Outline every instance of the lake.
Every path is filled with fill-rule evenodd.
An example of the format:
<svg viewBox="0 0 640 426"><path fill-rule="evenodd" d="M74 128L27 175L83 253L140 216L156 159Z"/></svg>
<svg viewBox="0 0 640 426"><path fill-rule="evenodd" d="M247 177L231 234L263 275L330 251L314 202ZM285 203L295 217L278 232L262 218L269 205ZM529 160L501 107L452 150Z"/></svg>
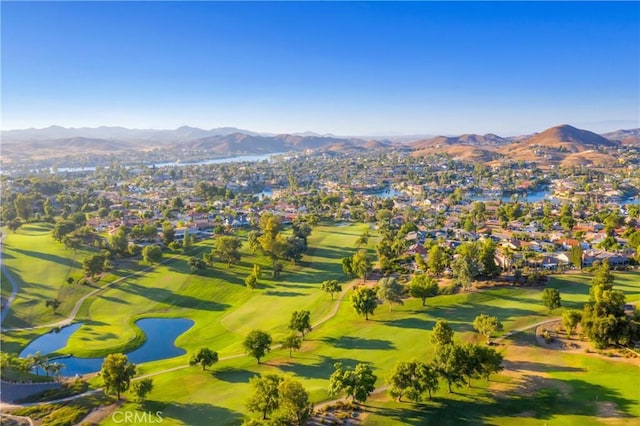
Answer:
<svg viewBox="0 0 640 426"><path fill-rule="evenodd" d="M175 340L195 324L192 320L179 318L175 319L165 318L145 318L136 321L136 325L141 329L146 336L146 340L142 346L126 354L130 361L137 364L147 362L171 358L182 355L187 351L175 346ZM70 336L81 327L83 323L75 323L58 331L54 331L35 339L18 355L24 358L39 351L43 354L49 354L65 347ZM80 375L99 371L104 358L81 358L72 356L55 360L65 366L61 372L64 376Z"/></svg>

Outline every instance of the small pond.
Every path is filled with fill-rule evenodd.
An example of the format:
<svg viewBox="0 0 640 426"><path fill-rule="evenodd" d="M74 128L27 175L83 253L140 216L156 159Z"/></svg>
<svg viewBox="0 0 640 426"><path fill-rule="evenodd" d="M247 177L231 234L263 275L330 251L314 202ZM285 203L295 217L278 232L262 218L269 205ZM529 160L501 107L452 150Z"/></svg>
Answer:
<svg viewBox="0 0 640 426"><path fill-rule="evenodd" d="M195 323L190 319L149 318L137 320L136 324L146 334L146 340L142 346L126 354L130 361L137 364L147 362L171 358L184 354L185 350L175 346L175 340ZM19 357L26 357L39 351L43 354L48 354L59 350L65 347L69 338L77 329L81 327L83 323L76 323L57 331L53 331L34 340L20 353ZM58 359L55 361L65 365L61 372L65 376L80 375L99 371L104 358L81 358L72 356Z"/></svg>

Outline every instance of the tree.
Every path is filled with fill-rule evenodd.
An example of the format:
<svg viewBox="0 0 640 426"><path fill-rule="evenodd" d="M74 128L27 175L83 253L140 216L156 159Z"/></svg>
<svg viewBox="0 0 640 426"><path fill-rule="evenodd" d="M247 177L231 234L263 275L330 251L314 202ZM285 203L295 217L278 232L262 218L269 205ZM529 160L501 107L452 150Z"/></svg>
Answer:
<svg viewBox="0 0 640 426"><path fill-rule="evenodd" d="M291 333L285 337L281 344L283 349L289 349L290 357L292 357L292 349L298 350L301 348L302 342L302 338L296 333Z"/></svg>
<svg viewBox="0 0 640 426"><path fill-rule="evenodd" d="M472 281L475 276L473 272L472 265L467 258L463 256L460 256L452 262L451 267L453 274L456 279L456 283L467 289L471 286Z"/></svg>
<svg viewBox="0 0 640 426"><path fill-rule="evenodd" d="M47 356L40 353L38 350L36 353L28 356L27 359L28 369L35 369L37 375L39 375L39 369L43 370L48 374L47 367L49 363Z"/></svg>
<svg viewBox="0 0 640 426"><path fill-rule="evenodd" d="M427 258L427 263L429 268L432 272L438 276L443 273L446 267L447 256L446 255L438 244L434 244L430 249Z"/></svg>
<svg viewBox="0 0 640 426"><path fill-rule="evenodd" d="M258 237L259 239L260 233L259 235L258 231L252 230L247 233L247 239L249 247L252 251L255 254L258 249L262 247L261 246Z"/></svg>
<svg viewBox="0 0 640 426"><path fill-rule="evenodd" d="M307 242L312 230L311 226L307 223L299 220L295 220L292 225L293 235L303 240L305 249L307 248Z"/></svg>
<svg viewBox="0 0 640 426"><path fill-rule="evenodd" d="M465 354L462 348L453 344L444 344L436 347L435 356L433 360L433 366L441 377L447 381L449 392L452 392L452 385L460 385L465 383L463 371L465 360Z"/></svg>
<svg viewBox="0 0 640 426"><path fill-rule="evenodd" d="M258 283L258 281L254 273L251 273L246 277L244 281L247 288L251 289L251 290L256 288Z"/></svg>
<svg viewBox="0 0 640 426"><path fill-rule="evenodd" d="M291 330L301 333L303 341L307 331L311 331L312 329L310 321L310 311L304 310L299 311L294 311L291 316L290 321L288 328Z"/></svg>
<svg viewBox="0 0 640 426"><path fill-rule="evenodd" d="M55 299L47 299L45 302L46 307L51 307L53 312L55 313L57 309L61 304L61 303L59 300Z"/></svg>
<svg viewBox="0 0 640 426"><path fill-rule="evenodd" d="M189 266L191 271L200 271L205 269L206 265L205 261L196 257L191 257L189 258L188 263Z"/></svg>
<svg viewBox="0 0 640 426"><path fill-rule="evenodd" d="M353 269L353 258L351 257L343 257L341 261L344 274L348 276L354 276L355 274L354 270Z"/></svg>
<svg viewBox="0 0 640 426"><path fill-rule="evenodd" d="M582 313L577 310L564 310L562 314L562 322L567 332L567 337L570 338L573 330L580 322L582 318Z"/></svg>
<svg viewBox="0 0 640 426"><path fill-rule="evenodd" d="M555 309L561 307L561 299L560 294L558 290L554 288L545 288L542 295L543 304L547 307L550 313Z"/></svg>
<svg viewBox="0 0 640 426"><path fill-rule="evenodd" d="M33 212L32 209L32 201L27 197L23 194L19 193L16 197L14 201L14 206L17 216L21 218L25 222L29 220Z"/></svg>
<svg viewBox="0 0 640 426"><path fill-rule="evenodd" d="M175 230L173 226L170 222L166 221L162 223L163 244L168 245L174 241L175 237Z"/></svg>
<svg viewBox="0 0 640 426"><path fill-rule="evenodd" d="M200 365L202 366L202 370L204 370L208 367L218 362L219 358L218 353L209 349L209 348L204 347L197 350L199 351L192 356L189 362L190 366Z"/></svg>
<svg viewBox="0 0 640 426"><path fill-rule="evenodd" d="M61 375L61 371L65 366L64 364L56 362L52 362L47 364L46 363L45 370L48 373L52 373L56 378L59 382Z"/></svg>
<svg viewBox="0 0 640 426"><path fill-rule="evenodd" d="M189 233L189 229L187 228L186 227L184 234L182 245L184 247L182 247L184 252L187 252L192 248L193 244L193 236Z"/></svg>
<svg viewBox="0 0 640 426"><path fill-rule="evenodd" d="M358 277L362 278L363 283L365 281L368 273L372 268L371 261L365 249L360 249L354 254L352 262L352 267L353 271Z"/></svg>
<svg viewBox="0 0 640 426"><path fill-rule="evenodd" d="M411 280L408 288L410 296L416 298L420 298L422 301L422 306L426 306L426 298L436 296L438 293L438 285L436 281L432 278L424 274L414 275Z"/></svg>
<svg viewBox="0 0 640 426"><path fill-rule="evenodd" d="M434 326L432 330L431 342L436 348L440 346L448 345L453 343L453 338L454 332L446 320L438 320Z"/></svg>
<svg viewBox="0 0 640 426"><path fill-rule="evenodd" d="M393 303L403 304L402 298L404 293L402 285L400 285L394 277L385 277L378 280L377 293L377 298L383 302L389 302L389 311L391 311Z"/></svg>
<svg viewBox="0 0 640 426"><path fill-rule="evenodd" d="M78 227L73 221L65 220L61 220L55 224L52 234L53 238L57 241L62 242L64 237L74 231Z"/></svg>
<svg viewBox="0 0 640 426"><path fill-rule="evenodd" d="M295 264L301 260L303 253L306 249L306 244L305 240L301 238L294 235L289 237L285 239L284 249L282 254L284 258L290 260Z"/></svg>
<svg viewBox="0 0 640 426"><path fill-rule="evenodd" d="M497 317L493 316L489 316L485 314L481 314L475 318L473 324L474 329L487 338L487 342L489 342L492 334L496 331L502 330L503 327L501 321Z"/></svg>
<svg viewBox="0 0 640 426"><path fill-rule="evenodd" d="M246 354L257 359L259 365L260 364L260 360L267 352L271 350L272 339L269 333L261 330L252 330L247 336L243 342L243 346Z"/></svg>
<svg viewBox="0 0 640 426"><path fill-rule="evenodd" d="M246 406L249 411L262 413L262 419L267 419L267 416L279 407L279 388L280 384L283 380L280 376L271 374L261 377L255 376L250 379L249 383L253 389L253 393L247 401Z"/></svg>
<svg viewBox="0 0 640 426"><path fill-rule="evenodd" d="M105 271L106 267L107 259L103 254L95 254L83 260L83 272L90 277L97 275Z"/></svg>
<svg viewBox="0 0 640 426"><path fill-rule="evenodd" d="M258 280L262 278L262 269L260 265L258 264L254 264L252 269L252 273L256 278Z"/></svg>
<svg viewBox="0 0 640 426"><path fill-rule="evenodd" d="M410 399L418 402L422 400L422 395L425 391L429 391L429 399L431 399L432 392L438 390L438 377L437 373L431 366L419 361L414 360L409 362L406 361L397 363L388 379L389 389L391 395L401 401L404 394Z"/></svg>
<svg viewBox="0 0 640 426"><path fill-rule="evenodd" d="M503 370L502 361L503 363L503 355L501 354L493 348L485 346L477 346L477 350L476 353L479 357L479 365L480 369L479 374L489 381L489 375L499 372Z"/></svg>
<svg viewBox="0 0 640 426"><path fill-rule="evenodd" d="M342 363L334 363L334 371L329 380L329 387L328 392L330 396L337 396L341 394L352 398L353 401L364 403L369 395L374 391L377 377L374 373L369 363L358 363L354 370L347 369L343 367Z"/></svg>
<svg viewBox="0 0 640 426"><path fill-rule="evenodd" d="M126 230L122 225L115 233L110 236L109 240L109 244L112 252L121 255L127 255L128 242Z"/></svg>
<svg viewBox="0 0 640 426"><path fill-rule="evenodd" d="M571 247L571 248L569 256L570 261L576 268L581 269L582 269L583 256L583 250L581 244L576 244Z"/></svg>
<svg viewBox="0 0 640 426"><path fill-rule="evenodd" d="M288 421L287 423L292 425L301 426L305 425L308 420L311 416L313 409L313 405L309 400L309 394L304 388L301 383L289 377L285 377L280 383L278 387L279 399L279 413Z"/></svg>
<svg viewBox="0 0 640 426"><path fill-rule="evenodd" d="M485 239L480 245L479 259L482 267L482 271L484 275L489 277L499 275L500 271L497 264L495 260L496 250L496 244L490 239Z"/></svg>
<svg viewBox="0 0 640 426"><path fill-rule="evenodd" d="M239 249L240 249L242 244L240 240L236 237L228 236L221 236L216 238L214 251L215 255L221 258L230 267L232 263L237 263L240 261L241 257Z"/></svg>
<svg viewBox="0 0 640 426"><path fill-rule="evenodd" d="M16 219L11 219L13 220L9 220L7 224L8 229L15 233L22 225L22 223L21 221Z"/></svg>
<svg viewBox="0 0 640 426"><path fill-rule="evenodd" d="M338 282L337 280L324 280L321 286L322 291L323 291L330 294L332 301L334 298L334 294L342 291L342 287Z"/></svg>
<svg viewBox="0 0 640 426"><path fill-rule="evenodd" d="M148 394L152 391L153 387L153 380L150 378L146 378L133 383L132 388L138 402L143 402Z"/></svg>
<svg viewBox="0 0 640 426"><path fill-rule="evenodd" d="M155 245L148 245L143 248L142 253L143 258L145 262L151 263L155 263L159 262L162 258L162 249Z"/></svg>
<svg viewBox="0 0 640 426"><path fill-rule="evenodd" d="M606 259L605 261L595 266L594 274L592 279L592 283L590 291L590 302L600 302L603 293L613 289L614 277L610 270L609 263Z"/></svg>
<svg viewBox="0 0 640 426"><path fill-rule="evenodd" d="M126 391L129 387L131 379L136 374L136 366L128 361L128 359L124 354L118 353L114 353L106 356L103 362L100 374L103 380L106 393L111 393L116 392L118 401L120 399L120 393Z"/></svg>
<svg viewBox="0 0 640 426"><path fill-rule="evenodd" d="M366 230L356 239L355 244L357 247L366 246L368 243L370 236L369 232L370 231Z"/></svg>
<svg viewBox="0 0 640 426"><path fill-rule="evenodd" d="M368 320L368 316L373 314L377 307L378 303L375 290L371 288L362 286L356 288L353 292L351 296L351 303L355 310L358 315L364 315L366 320Z"/></svg>

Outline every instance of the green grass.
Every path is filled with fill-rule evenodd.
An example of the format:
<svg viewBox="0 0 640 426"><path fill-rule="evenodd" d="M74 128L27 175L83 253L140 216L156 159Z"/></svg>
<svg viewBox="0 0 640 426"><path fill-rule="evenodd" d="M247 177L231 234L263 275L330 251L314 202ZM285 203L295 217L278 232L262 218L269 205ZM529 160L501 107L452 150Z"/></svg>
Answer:
<svg viewBox="0 0 640 426"><path fill-rule="evenodd" d="M311 248L299 266L287 264L280 280L275 282L270 276L270 262L265 256L257 256L245 250L241 263L228 268L226 264L219 264L201 274L192 273L185 262L190 257L211 249L211 241L202 243L195 253L180 256L170 263L159 265L143 276L124 280L88 299L77 320L85 323L72 337L64 351L79 356L99 356L114 350L126 351L138 346L144 340L141 332L134 324L135 320L145 317L178 317L193 319L196 324L177 340L177 345L191 351L205 345L214 346L222 356L241 352L241 340L252 328L268 329L276 340L287 334L286 327L289 315L293 310L308 309L316 320L328 314L333 305L329 297L318 288L325 279L344 279L339 258L351 253L350 249L338 246L339 241L344 241L345 235L338 236L329 228L318 227L308 241ZM254 263L262 265L263 275L258 289L248 290L244 284L244 279L251 271ZM362 227L342 228L348 241L357 238Z"/></svg>
<svg viewBox="0 0 640 426"><path fill-rule="evenodd" d="M515 364L511 367L520 373L518 377L508 376L502 374L493 376L491 382L478 382L471 388L461 388L451 395L441 389L432 400L418 404L406 402L398 403L385 394L378 395L367 402L368 415L365 424L369 426L378 425L431 425L486 424L507 425L516 424L533 425L546 424L572 425L633 424L640 416L640 391L637 380L640 370L637 365L601 359L582 354L569 354L537 347L532 333L524 333L512 338L506 356ZM616 408L616 416L601 410L608 405Z"/></svg>
<svg viewBox="0 0 640 426"><path fill-rule="evenodd" d="M54 404L47 404L17 409L11 414L30 417L34 420L41 422L40 424L54 426L62 426L78 424L85 417L94 409L103 405L106 405L113 402L113 398L101 395L92 396L67 402Z"/></svg>
<svg viewBox="0 0 640 426"><path fill-rule="evenodd" d="M500 316L508 330L548 318L540 300L541 288L499 288L480 292L438 297L428 300L428 306L422 308L419 300L408 300L404 306L394 308L392 312L382 305L369 322L355 316L346 298L336 317L310 334L301 351L289 359L287 351L277 351L267 356L265 365L258 366L253 359L243 358L220 362L211 372L202 372L192 367L161 375L154 379L159 385L150 397L156 409L164 410L166 424L190 424L208 413L217 419L218 424L235 424L244 409L248 380L252 375L272 373L297 376L316 402L328 399L326 388L334 363L339 361L349 365L365 361L373 363L378 379L378 386L383 385L385 377L398 360L414 358L430 360L433 354L429 342L430 330L437 319L449 319L457 333L457 340L476 341L478 337L469 324L478 313L485 312ZM436 401L430 406L428 419L438 419L431 424L459 424L462 412L471 423L485 423L492 419L501 424L509 424L514 421L510 413L530 413L533 419L556 418L569 420L587 405L582 399L591 393L612 388L609 395L620 395L620 401L632 400L636 387L628 374L629 366L614 364L612 368L607 368L612 362L576 354L579 363L597 373L590 374L578 373L566 368L574 363L572 354L548 362L552 371L555 365L559 370L539 392L527 397L496 400L488 390L486 382L476 382L468 395L438 392ZM411 408L410 404L398 404L395 413L386 409L396 405L384 397L378 397L382 404L379 411L372 404L371 424L424 424L427 418L420 415L414 423L410 419L425 407ZM565 382L578 393L572 396L552 399L560 401L544 411L543 405L558 382ZM545 350L533 348L529 358L551 360ZM579 285L588 292L588 285L578 284L579 280L553 283L561 287ZM630 415L639 415L638 410L626 403L618 405ZM606 374L610 373L614 377L620 377L615 386L608 388ZM195 403L198 415L192 417L186 408ZM588 293L583 293L575 298L588 300ZM508 383L509 377L498 376L497 380ZM205 407L207 402L213 404L209 411ZM513 344L525 345L516 338ZM639 275L629 276L630 283ZM450 417L459 421L445 421ZM212 402L210 395L216 395Z"/></svg>
<svg viewBox="0 0 640 426"><path fill-rule="evenodd" d="M221 263L201 274L190 273L186 259L211 248L211 241L200 243L195 252L154 268L150 273L126 279L88 299L80 310L78 320L84 323L63 351L82 356L95 356L118 350L127 351L139 345L145 338L133 323L144 317L177 317L193 319L195 325L177 339L176 344L189 352L185 356L138 365L139 375L187 365L189 354L203 345L215 350L223 357L242 353L241 341L250 330L260 327L272 333L276 344L284 335L292 310L309 309L313 323L326 316L336 304L320 289L320 283L327 279L344 279L339 259L354 252L353 243L365 228L365 224L345 227L315 227L309 243L311 250L300 265L287 264L280 281L269 279L270 260L244 251L241 264L230 268ZM396 361L409 358L431 359L430 330L438 319L447 319L456 331L458 341L479 341L470 323L481 313L499 316L507 331L550 318L541 302L542 288L501 287L487 290L428 299L424 308L419 300L408 299L403 306L380 306L368 322L354 315L347 296L341 303L336 316L310 333L301 350L289 358L288 351L277 350L267 355L262 365L247 357L223 360L208 371L188 367L154 376L154 389L144 406L128 402L122 409L162 411L165 424L238 424L247 413L243 405L249 391L248 381L253 375L272 373L297 376L316 402L328 399L326 388L334 363L339 361L351 366L364 361L373 363L380 387ZM583 355L550 354L526 341L526 336L514 338L507 349L509 356L525 353L529 362L550 364L543 385L529 395L518 391L527 381L500 374L491 383L479 382L465 395L438 392L434 401L421 406L398 404L381 395L372 400L367 424L456 424L460 422L505 424L516 422L535 424L549 420L576 424L585 416L594 416L590 398L600 395L616 399L618 409L628 415L640 415L637 408L625 402L637 398L637 388L627 366ZM553 277L548 285L560 289L564 307L577 308L587 301L590 277L586 275ZM628 301L640 301L640 273L616 274L616 287L626 292ZM3 346L16 351L38 333L12 332L3 335ZM243 281L255 262L262 265L264 277L258 289L248 291ZM495 397L495 386L501 391L512 390L511 394ZM115 271L108 280L113 280L130 272ZM93 379L92 386L99 386L99 379ZM562 385L565 393L556 392Z"/></svg>
<svg viewBox="0 0 640 426"><path fill-rule="evenodd" d="M67 284L66 279L70 276L77 280L83 275L81 261L91 253L85 250L74 251L65 248L63 244L57 242L51 237L52 225L44 223L23 225L15 232L6 232L3 247L2 261L4 267L18 283L19 291L3 324L4 328L17 327L26 327L54 322L69 314L78 299L93 289L88 285ZM55 314L45 306L45 300L55 298L62 303ZM4 269L0 278L3 283L2 290L4 295L11 294L11 286L4 274Z"/></svg>

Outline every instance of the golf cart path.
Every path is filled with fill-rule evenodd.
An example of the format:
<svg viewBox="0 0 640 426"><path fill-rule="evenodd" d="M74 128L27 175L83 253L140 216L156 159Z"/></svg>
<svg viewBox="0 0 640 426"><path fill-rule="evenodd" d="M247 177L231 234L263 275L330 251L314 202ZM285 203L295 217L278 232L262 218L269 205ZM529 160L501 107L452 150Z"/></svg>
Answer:
<svg viewBox="0 0 640 426"><path fill-rule="evenodd" d="M17 408L65 402L70 401L92 395L103 391L102 387L79 394L56 400L21 404L0 403L0 411ZM343 300L350 288L357 284L357 280L354 280L347 286L336 300L335 305L331 312L313 325L314 328L328 321L336 315ZM558 320L561 317L554 317L549 319L517 328L494 340L499 341L514 334L533 328L535 328ZM186 364L150 373L133 378L132 381L136 381L184 369L191 366ZM345 399L346 398L341 398L332 400L320 402L314 408L321 408ZM219 362L249 356L245 354L237 354L219 358ZM376 389L371 393L377 394L385 391L389 386L382 386ZM272 349L278 349L282 345L275 345Z"/></svg>
<svg viewBox="0 0 640 426"><path fill-rule="evenodd" d="M95 289L82 297L77 301L69 315L65 318L59 321L52 323L30 327L2 328L1 331L26 331L50 328L54 328L66 326L72 323L85 300L90 297L100 292L108 289L115 284L136 276L143 275L156 267L156 266L170 262L176 259L180 255L175 255L161 262L157 265L152 265L141 270L117 279L100 287ZM11 275L7 274L7 270L3 265L2 269L3 273L10 281L14 289L8 303L2 311L2 321L4 318L8 312L9 307L18 291L18 284Z"/></svg>
<svg viewBox="0 0 640 426"><path fill-rule="evenodd" d="M55 400L21 404L0 402L0 412L4 410L25 407L66 402L92 395L103 391L102 387L79 394ZM350 288L356 284L356 279L353 282L347 285L337 299L330 313L312 325L315 328L328 321L336 315L338 311L342 301ZM191 366L186 364L150 373L133 378L132 381L140 380L175 371L182 370ZM229 360L245 357L248 355L242 353L219 358L219 362ZM272 349L278 349L282 346L279 344L272 347ZM101 290L107 286L97 289ZM115 281L109 284L110 285L116 282Z"/></svg>

